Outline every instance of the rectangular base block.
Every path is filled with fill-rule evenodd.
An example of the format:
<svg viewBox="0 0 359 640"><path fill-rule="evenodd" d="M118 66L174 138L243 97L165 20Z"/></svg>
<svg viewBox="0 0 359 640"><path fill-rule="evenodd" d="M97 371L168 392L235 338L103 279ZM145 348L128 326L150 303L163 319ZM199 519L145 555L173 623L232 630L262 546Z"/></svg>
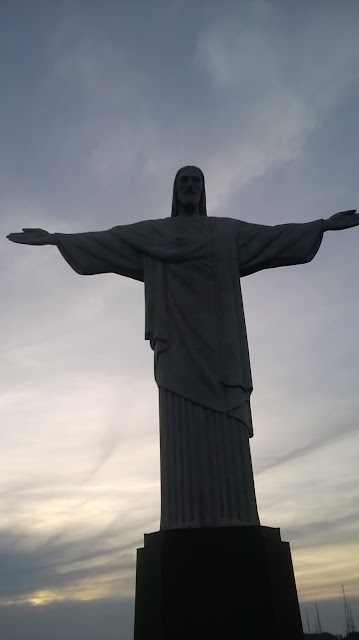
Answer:
<svg viewBox="0 0 359 640"><path fill-rule="evenodd" d="M279 529L257 526L245 526L161 531L145 535L145 546L137 551L135 622L134 640L304 640L289 544L281 541Z"/></svg>

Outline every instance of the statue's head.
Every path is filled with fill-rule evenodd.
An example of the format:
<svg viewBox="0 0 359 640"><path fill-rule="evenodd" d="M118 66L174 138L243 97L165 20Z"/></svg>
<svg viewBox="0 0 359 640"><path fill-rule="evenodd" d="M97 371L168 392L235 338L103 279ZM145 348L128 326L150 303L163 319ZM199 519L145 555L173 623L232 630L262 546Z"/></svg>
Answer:
<svg viewBox="0 0 359 640"><path fill-rule="evenodd" d="M172 211L171 214L172 217L181 215L186 216L196 215L207 216L206 204L205 183L203 172L198 168L194 166L186 166L179 169L175 177L173 189Z"/></svg>

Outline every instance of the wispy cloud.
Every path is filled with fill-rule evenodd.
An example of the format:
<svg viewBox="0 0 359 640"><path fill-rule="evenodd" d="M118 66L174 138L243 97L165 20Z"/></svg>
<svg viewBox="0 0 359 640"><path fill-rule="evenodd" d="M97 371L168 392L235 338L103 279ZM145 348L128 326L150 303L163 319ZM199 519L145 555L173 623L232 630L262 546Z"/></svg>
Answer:
<svg viewBox="0 0 359 640"><path fill-rule="evenodd" d="M346 437L356 432L359 433L359 425L356 421L354 424L346 426L344 429L342 427L339 432L337 428L334 432L327 432L318 437L314 437L311 441L302 446L287 452L264 464L257 469L257 475L269 472L273 469L307 455L315 453L324 447L338 440L342 441Z"/></svg>
<svg viewBox="0 0 359 640"><path fill-rule="evenodd" d="M97 536L81 534L75 537L57 536L42 543L15 533L14 531L3 531L0 539L2 572L0 589L2 604L12 602L31 602L36 599L36 594L47 593L47 602L51 600L50 596L52 592L54 600L63 599L93 599L110 594L110 589L114 587L113 582L116 578L116 588L120 587L121 595L126 597L133 594L133 580L128 580L134 569L134 552L133 541L126 545L121 545L115 528L102 531ZM121 589L122 578L125 584Z"/></svg>

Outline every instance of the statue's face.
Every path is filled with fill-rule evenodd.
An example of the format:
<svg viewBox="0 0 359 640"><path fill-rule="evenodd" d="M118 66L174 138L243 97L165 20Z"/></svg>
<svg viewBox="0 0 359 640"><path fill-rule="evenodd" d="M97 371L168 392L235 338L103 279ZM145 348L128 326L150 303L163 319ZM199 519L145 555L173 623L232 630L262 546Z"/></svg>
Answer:
<svg viewBox="0 0 359 640"><path fill-rule="evenodd" d="M198 208L203 189L202 179L202 175L196 167L184 167L179 173L176 184L178 201L182 207L190 212Z"/></svg>

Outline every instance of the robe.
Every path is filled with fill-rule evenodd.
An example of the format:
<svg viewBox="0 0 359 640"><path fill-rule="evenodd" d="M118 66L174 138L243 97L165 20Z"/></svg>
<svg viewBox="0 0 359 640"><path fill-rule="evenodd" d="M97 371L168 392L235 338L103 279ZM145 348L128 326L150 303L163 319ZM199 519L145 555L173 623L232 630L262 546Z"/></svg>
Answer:
<svg viewBox="0 0 359 640"><path fill-rule="evenodd" d="M252 380L240 282L240 278L265 269L311 262L319 249L323 234L323 221L269 226L249 223L236 219L200 216L186 217L179 216L118 226L106 231L56 235L56 243L63 257L76 272L83 275L114 273L145 282L145 338L149 340L154 353L155 378L160 391L160 405L162 528L178 528L184 526L215 526L258 523L253 482L250 478L247 490L241 488L252 472L249 450L245 443L253 434L250 400ZM220 460L214 457L214 440L219 447L221 432L226 443L226 451ZM206 424L216 424L210 441L206 442ZM199 445L194 450L190 433L197 429L196 435ZM168 420L177 424L170 442ZM235 424L240 431L240 442L234 443ZM231 452L232 445L236 447L238 462ZM244 468L244 475L238 476L238 464ZM192 471L188 467L192 451ZM217 489L222 482L223 491Z"/></svg>

